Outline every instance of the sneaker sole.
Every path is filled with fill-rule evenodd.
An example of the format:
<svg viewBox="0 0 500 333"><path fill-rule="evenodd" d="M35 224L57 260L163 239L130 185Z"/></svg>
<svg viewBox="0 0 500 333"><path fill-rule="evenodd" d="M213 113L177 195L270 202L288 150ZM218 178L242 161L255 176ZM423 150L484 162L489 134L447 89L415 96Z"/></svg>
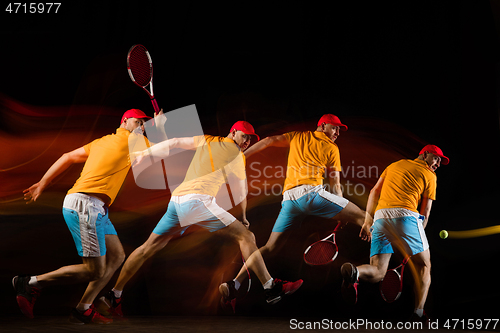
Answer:
<svg viewBox="0 0 500 333"><path fill-rule="evenodd" d="M88 323L84 322L83 322L77 318L71 315L69 319L69 322L75 325L84 325L88 324L95 325L107 325L112 323L113 322L112 320L108 322L96 322L92 321Z"/></svg>
<svg viewBox="0 0 500 333"><path fill-rule="evenodd" d="M31 319L35 318L34 317L33 313L30 311L25 308L27 308L31 307L31 305L29 301L24 297L22 296L16 296L16 299L19 307L22 313L27 317Z"/></svg>
<svg viewBox="0 0 500 333"><path fill-rule="evenodd" d="M70 317L69 320L70 323L76 325L85 325L85 323L73 317Z"/></svg>
<svg viewBox="0 0 500 333"><path fill-rule="evenodd" d="M283 298L280 296L278 296L270 300L266 300L267 303L273 305L271 304L275 304L281 300Z"/></svg>

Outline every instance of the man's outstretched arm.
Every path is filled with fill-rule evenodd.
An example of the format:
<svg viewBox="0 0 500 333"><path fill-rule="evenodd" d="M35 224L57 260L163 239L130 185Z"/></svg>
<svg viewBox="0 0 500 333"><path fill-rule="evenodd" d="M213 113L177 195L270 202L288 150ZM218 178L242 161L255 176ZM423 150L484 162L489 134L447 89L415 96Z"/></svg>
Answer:
<svg viewBox="0 0 500 333"><path fill-rule="evenodd" d="M261 140L253 145L244 152L244 153L247 158L254 154L263 150L268 147L274 146L275 147L287 147L289 146L289 142L285 136L286 135L277 135L275 136L267 137Z"/></svg>

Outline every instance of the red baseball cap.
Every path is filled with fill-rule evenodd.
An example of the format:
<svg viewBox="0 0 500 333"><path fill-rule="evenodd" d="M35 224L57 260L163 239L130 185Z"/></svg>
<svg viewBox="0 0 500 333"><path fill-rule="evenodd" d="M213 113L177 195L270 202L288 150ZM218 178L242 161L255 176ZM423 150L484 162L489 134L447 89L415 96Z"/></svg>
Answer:
<svg viewBox="0 0 500 333"><path fill-rule="evenodd" d="M142 110L138 109L130 109L125 112L122 117L121 122L123 122L125 118L129 118L146 119L152 119L152 117L147 116Z"/></svg>
<svg viewBox="0 0 500 333"><path fill-rule="evenodd" d="M231 132L234 130L242 131L244 133L248 135L252 135L256 136L258 142L260 139L260 137L256 134L254 129L252 125L249 123L245 121L238 121L231 127L230 132Z"/></svg>
<svg viewBox="0 0 500 333"><path fill-rule="evenodd" d="M447 165L449 162L449 158L443 155L443 154L442 150L438 147L434 145L426 145L419 153L420 155L424 153L424 152L428 152L433 154L442 158L442 162L440 162L444 165Z"/></svg>
<svg viewBox="0 0 500 333"><path fill-rule="evenodd" d="M332 114L324 114L320 119L318 122L318 126L321 126L322 123L325 123L330 124L334 126L339 126L341 130L345 131L349 128L347 126L341 123L340 119L336 116Z"/></svg>

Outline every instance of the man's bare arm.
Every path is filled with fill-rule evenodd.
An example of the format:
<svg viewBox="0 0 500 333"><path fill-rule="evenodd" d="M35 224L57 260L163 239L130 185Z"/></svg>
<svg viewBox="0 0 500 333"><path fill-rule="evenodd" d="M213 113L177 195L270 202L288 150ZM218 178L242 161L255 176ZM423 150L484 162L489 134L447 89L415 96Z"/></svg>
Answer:
<svg viewBox="0 0 500 333"><path fill-rule="evenodd" d="M290 142L286 139L285 135L277 135L275 136L267 137L261 140L253 145L245 151L245 157L249 157L254 154L263 150L268 147L274 146L275 147L288 147Z"/></svg>
<svg viewBox="0 0 500 333"><path fill-rule="evenodd" d="M432 206L433 200L430 199L426 197L423 197L421 201L420 210L420 214L424 216L425 218L423 222L423 227L425 228L428 222L429 217Z"/></svg>
<svg viewBox="0 0 500 333"><path fill-rule="evenodd" d="M67 169L73 164L78 163L82 163L86 161L88 157L87 153L83 147L81 147L70 152L63 154L47 171L39 182L24 190L24 198L27 204L37 200L38 198L50 183L59 175Z"/></svg>

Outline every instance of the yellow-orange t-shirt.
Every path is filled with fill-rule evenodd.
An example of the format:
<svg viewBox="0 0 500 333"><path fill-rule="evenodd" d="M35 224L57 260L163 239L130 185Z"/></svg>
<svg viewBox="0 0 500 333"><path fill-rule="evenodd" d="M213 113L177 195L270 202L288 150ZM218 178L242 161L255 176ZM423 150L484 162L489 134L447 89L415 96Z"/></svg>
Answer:
<svg viewBox="0 0 500 333"><path fill-rule="evenodd" d="M384 179L380 196L376 210L387 208L404 208L418 213L418 206L423 195L432 200L436 200L437 177L435 173L428 167L425 161L418 159L412 160L408 159L404 159L393 163L386 168L380 177Z"/></svg>
<svg viewBox="0 0 500 333"><path fill-rule="evenodd" d="M80 176L74 185L67 193L98 193L107 195L110 199L110 205L113 203L126 177L131 165L129 157L129 136L132 135L128 130L122 128L118 128L115 134L111 134L95 140L83 147L88 154L88 157ZM132 134L138 138L148 141L143 135Z"/></svg>
<svg viewBox="0 0 500 333"><path fill-rule="evenodd" d="M341 171L340 155L339 150L336 144L322 132L314 131L299 132L295 131L284 134L290 145L287 167L287 172L283 192L299 185L322 185L326 168L329 167L334 171Z"/></svg>
<svg viewBox="0 0 500 333"><path fill-rule="evenodd" d="M227 177L233 174L240 179L246 179L245 166L245 158L239 147L233 140L226 137L205 135L194 137L194 143L197 148L193 158L190 164L183 182L173 191L172 196L180 196L190 194L204 194L216 197L221 185L225 183Z"/></svg>

